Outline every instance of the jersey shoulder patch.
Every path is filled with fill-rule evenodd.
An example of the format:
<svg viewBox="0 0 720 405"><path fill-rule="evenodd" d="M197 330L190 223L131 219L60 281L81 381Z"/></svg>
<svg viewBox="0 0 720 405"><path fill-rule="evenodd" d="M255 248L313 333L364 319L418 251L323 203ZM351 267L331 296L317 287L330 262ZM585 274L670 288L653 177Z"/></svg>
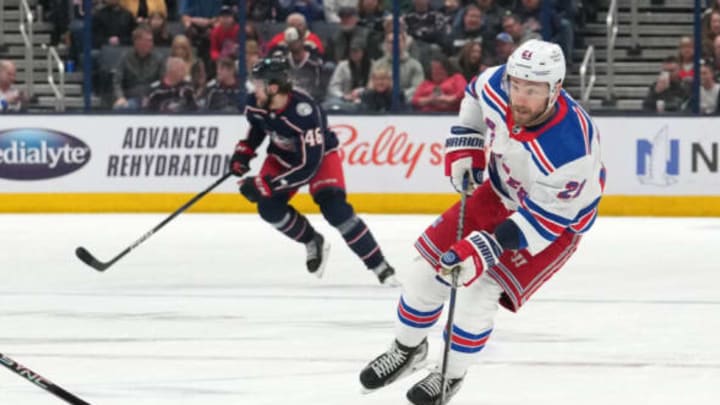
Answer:
<svg viewBox="0 0 720 405"><path fill-rule="evenodd" d="M313 107L308 103L303 101L298 103L297 103L296 107L295 107L297 115L301 117L305 117L308 116L313 113Z"/></svg>

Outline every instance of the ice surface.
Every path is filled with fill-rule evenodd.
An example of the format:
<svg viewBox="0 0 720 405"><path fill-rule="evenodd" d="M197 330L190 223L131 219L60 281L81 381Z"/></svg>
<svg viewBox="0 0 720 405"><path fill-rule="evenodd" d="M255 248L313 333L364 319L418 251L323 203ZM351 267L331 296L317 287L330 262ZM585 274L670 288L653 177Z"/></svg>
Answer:
<svg viewBox="0 0 720 405"><path fill-rule="evenodd" d="M254 215L182 215L104 273L98 273L74 258L74 247L84 245L101 260L108 260L165 217L161 214L144 215L0 215L0 350L93 404L209 404L378 405L403 404L406 388L424 376L419 373L370 395L361 395L357 378L360 368L390 345L398 290L382 288L319 215L310 219L334 246L324 279L318 280L304 270L304 248L284 238ZM500 312L491 340L452 404L523 405L720 404L720 219L602 218L585 238L574 258L517 314ZM414 255L413 240L434 218L430 216L363 215L392 263L402 273ZM0 405L59 404L59 400L2 368L0 372ZM440 322L431 332L431 357L441 357Z"/></svg>

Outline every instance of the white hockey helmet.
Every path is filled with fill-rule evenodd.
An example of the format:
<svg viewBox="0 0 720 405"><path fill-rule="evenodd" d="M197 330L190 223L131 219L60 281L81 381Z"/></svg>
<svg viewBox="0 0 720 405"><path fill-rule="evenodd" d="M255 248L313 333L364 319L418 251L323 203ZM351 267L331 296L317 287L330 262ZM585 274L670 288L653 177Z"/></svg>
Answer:
<svg viewBox="0 0 720 405"><path fill-rule="evenodd" d="M513 77L526 80L546 83L549 85L550 95L548 105L548 109L552 106L556 100L558 93L556 85L564 81L566 70L566 62L561 48L556 44L540 40L532 39L521 44L509 57L506 66L506 74L508 78Z"/></svg>

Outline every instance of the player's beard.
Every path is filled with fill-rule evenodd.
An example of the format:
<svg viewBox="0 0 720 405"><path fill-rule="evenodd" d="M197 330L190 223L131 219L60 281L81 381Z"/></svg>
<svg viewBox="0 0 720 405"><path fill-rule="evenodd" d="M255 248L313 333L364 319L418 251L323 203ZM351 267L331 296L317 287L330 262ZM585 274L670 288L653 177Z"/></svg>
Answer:
<svg viewBox="0 0 720 405"><path fill-rule="evenodd" d="M543 111L533 113L531 109L523 107L511 106L512 111L513 115L513 119L516 125L522 126L526 126L531 123L537 120L543 113Z"/></svg>

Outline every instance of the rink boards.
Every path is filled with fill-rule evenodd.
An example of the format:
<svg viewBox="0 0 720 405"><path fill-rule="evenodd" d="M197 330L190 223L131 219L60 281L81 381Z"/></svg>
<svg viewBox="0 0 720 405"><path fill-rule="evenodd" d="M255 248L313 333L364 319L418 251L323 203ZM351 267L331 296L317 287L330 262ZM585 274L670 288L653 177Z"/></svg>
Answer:
<svg viewBox="0 0 720 405"><path fill-rule="evenodd" d="M243 116L180 116L28 115L3 117L0 125L0 212L131 212L172 211L223 174L236 141L245 136L247 125ZM665 215L720 216L720 182L717 131L718 121L711 118L657 117L597 117L595 121L599 130L604 161L608 171L606 195L601 204L602 215ZM331 116L329 122L339 137L350 199L359 211L379 213L437 213L458 199L443 174L442 143L445 135L455 120L453 116ZM228 180L192 210L204 212L250 212L255 208L238 195L236 181ZM301 211L318 212L304 189L292 202ZM259 155L250 166L255 170L264 156Z"/></svg>

